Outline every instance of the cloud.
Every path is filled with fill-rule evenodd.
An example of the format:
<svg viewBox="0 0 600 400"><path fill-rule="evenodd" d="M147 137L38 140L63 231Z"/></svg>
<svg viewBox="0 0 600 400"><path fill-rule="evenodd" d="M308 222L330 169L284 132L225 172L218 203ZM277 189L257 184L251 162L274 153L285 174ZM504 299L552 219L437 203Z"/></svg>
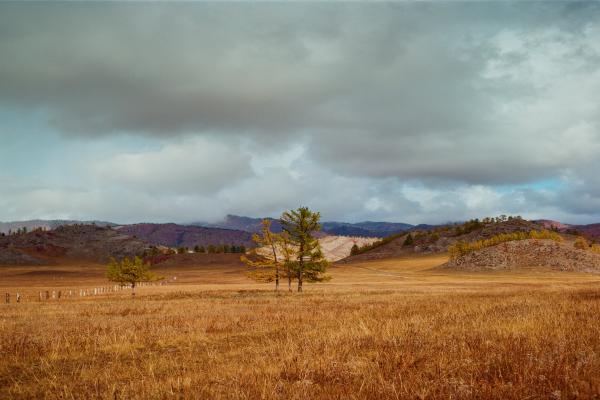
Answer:
<svg viewBox="0 0 600 400"><path fill-rule="evenodd" d="M242 151L238 143L224 143L203 138L194 138L170 143L159 149L132 153L119 153L108 159L98 161L92 167L93 173L98 180L98 185L104 187L108 186L127 187L134 190L146 191L151 193L174 194L201 194L206 195L213 194L226 187L234 185L238 182L253 175L250 164L251 156Z"/></svg>
<svg viewBox="0 0 600 400"><path fill-rule="evenodd" d="M311 204L337 219L377 218L412 221L441 221L498 212L540 210L583 219L595 214L600 197L596 175L600 145L600 70L600 6L596 3L500 3L254 4L114 4L0 4L0 108L43 117L48 132L60 132L63 142L91 142L131 136L157 144L151 148L123 149L115 142L110 157L93 156L79 174L75 190L57 185L33 196L49 207L27 204L42 213L55 215L66 197L74 209L91 211L89 203L123 218L179 218L192 214L203 218L228 212L272 214L300 203ZM560 189L547 190L526 188L546 179L561 181ZM112 198L126 198L133 202L127 215ZM17 216L27 211L14 200L5 200ZM54 169L67 168L55 160ZM103 197L102 206L91 197Z"/></svg>

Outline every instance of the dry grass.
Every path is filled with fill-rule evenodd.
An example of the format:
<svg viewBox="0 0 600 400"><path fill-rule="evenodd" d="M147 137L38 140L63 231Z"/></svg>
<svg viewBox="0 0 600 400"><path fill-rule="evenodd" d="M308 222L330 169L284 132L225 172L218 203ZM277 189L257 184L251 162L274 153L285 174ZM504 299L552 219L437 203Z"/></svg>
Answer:
<svg viewBox="0 0 600 400"><path fill-rule="evenodd" d="M216 270L194 271L200 284L203 275L211 279L207 284L185 285L142 289L137 299L121 296L53 302L3 305L0 309L0 398L261 398L308 399L331 398L516 398L586 398L600 393L600 286L598 276L535 270L518 273L467 274L442 272L429 269L445 260L441 256L337 266L332 269L332 283L309 286L303 295L274 295L266 286L243 281L232 265L218 276Z"/></svg>

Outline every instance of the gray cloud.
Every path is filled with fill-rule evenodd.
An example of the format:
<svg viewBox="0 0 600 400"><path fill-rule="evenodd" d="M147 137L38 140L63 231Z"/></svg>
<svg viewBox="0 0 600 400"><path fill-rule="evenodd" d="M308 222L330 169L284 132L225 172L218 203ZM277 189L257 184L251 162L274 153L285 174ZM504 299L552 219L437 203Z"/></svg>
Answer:
<svg viewBox="0 0 600 400"><path fill-rule="evenodd" d="M112 159L96 163L91 174L97 184L118 191L125 187L136 188L143 205L158 197L157 187L180 199L182 204L205 203L219 212L269 213L301 199L340 217L360 218L363 214L392 220L394 214L414 213L413 218L443 219L469 215L478 210L524 210L528 204L560 214L594 215L599 199L594 171L600 167L596 155L600 149L600 71L600 5L596 3L497 3L445 3L175 4L0 4L0 107L34 110L47 118L50 126L71 139L134 135L165 141L162 149L151 152L116 152ZM270 154L302 143L306 148L302 166L276 167L263 174L249 165L263 156L247 148ZM518 191L506 196L495 186L525 184L548 179L559 180L565 191L552 197L538 191ZM180 160L185 173L170 172L174 157ZM344 199L346 207L330 207L330 196ZM432 197L432 201L409 197L412 192ZM314 171L313 179L297 173L302 169ZM325 194L311 198L315 187ZM199 142L207 151L193 152ZM249 207L238 199L254 199ZM269 185L283 189L268 192ZM220 199L214 205L208 195Z"/></svg>

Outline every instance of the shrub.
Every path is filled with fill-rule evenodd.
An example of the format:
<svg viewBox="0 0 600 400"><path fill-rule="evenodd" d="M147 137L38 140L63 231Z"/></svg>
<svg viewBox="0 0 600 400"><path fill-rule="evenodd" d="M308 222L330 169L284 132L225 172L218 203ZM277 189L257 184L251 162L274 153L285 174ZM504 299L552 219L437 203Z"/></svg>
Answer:
<svg viewBox="0 0 600 400"><path fill-rule="evenodd" d="M590 247L587 241L584 237L580 236L578 236L574 244L574 247L577 249L584 250Z"/></svg>

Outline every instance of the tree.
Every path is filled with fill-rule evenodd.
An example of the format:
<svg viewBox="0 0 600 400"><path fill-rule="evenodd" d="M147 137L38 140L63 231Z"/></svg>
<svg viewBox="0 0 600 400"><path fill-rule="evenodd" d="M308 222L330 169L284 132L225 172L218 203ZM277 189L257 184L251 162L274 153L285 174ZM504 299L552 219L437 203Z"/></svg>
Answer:
<svg viewBox="0 0 600 400"><path fill-rule="evenodd" d="M351 256L356 255L358 255L360 253L360 249L356 243L354 243L351 249L350 254Z"/></svg>
<svg viewBox="0 0 600 400"><path fill-rule="evenodd" d="M411 234L412 233L409 233L406 238L403 244L404 246L408 246L413 244L414 242L414 240Z"/></svg>
<svg viewBox="0 0 600 400"><path fill-rule="evenodd" d="M108 265L106 276L110 281L122 284L130 284L132 288L132 296L135 296L135 288L137 283L157 280L162 279L149 271L149 264L144 262L140 257L136 257L132 260L126 257L119 262L118 262L112 257Z"/></svg>
<svg viewBox="0 0 600 400"><path fill-rule="evenodd" d="M308 207L301 207L296 210L287 211L283 213L280 220L282 225L283 231L289 235L289 240L294 249L294 256L289 265L291 270L295 273L298 284L298 292L303 292L303 281L312 282L317 282L329 279L325 274L328 264L323 255L318 241L313 234L321 229L319 222L320 218L320 213L311 211Z"/></svg>
<svg viewBox="0 0 600 400"><path fill-rule="evenodd" d="M279 235L279 248L281 252L284 268L284 274L288 281L288 291L292 293L292 282L295 278L296 275L295 270L295 263L293 259L295 255L295 249L291 243L290 236L288 232L282 231Z"/></svg>
<svg viewBox="0 0 600 400"><path fill-rule="evenodd" d="M200 247L197 245L195 245L194 248L194 252L196 253L200 253Z"/></svg>
<svg viewBox="0 0 600 400"><path fill-rule="evenodd" d="M251 260L245 256L240 257L242 261L252 269L247 275L258 282L270 282L275 281L275 291L279 291L280 277L280 271L283 266L278 255L278 244L281 236L271 231L271 221L268 219L263 219L260 234L255 234L251 237L256 244L256 248L253 253L255 260ZM255 250L260 248L268 254L260 254Z"/></svg>

